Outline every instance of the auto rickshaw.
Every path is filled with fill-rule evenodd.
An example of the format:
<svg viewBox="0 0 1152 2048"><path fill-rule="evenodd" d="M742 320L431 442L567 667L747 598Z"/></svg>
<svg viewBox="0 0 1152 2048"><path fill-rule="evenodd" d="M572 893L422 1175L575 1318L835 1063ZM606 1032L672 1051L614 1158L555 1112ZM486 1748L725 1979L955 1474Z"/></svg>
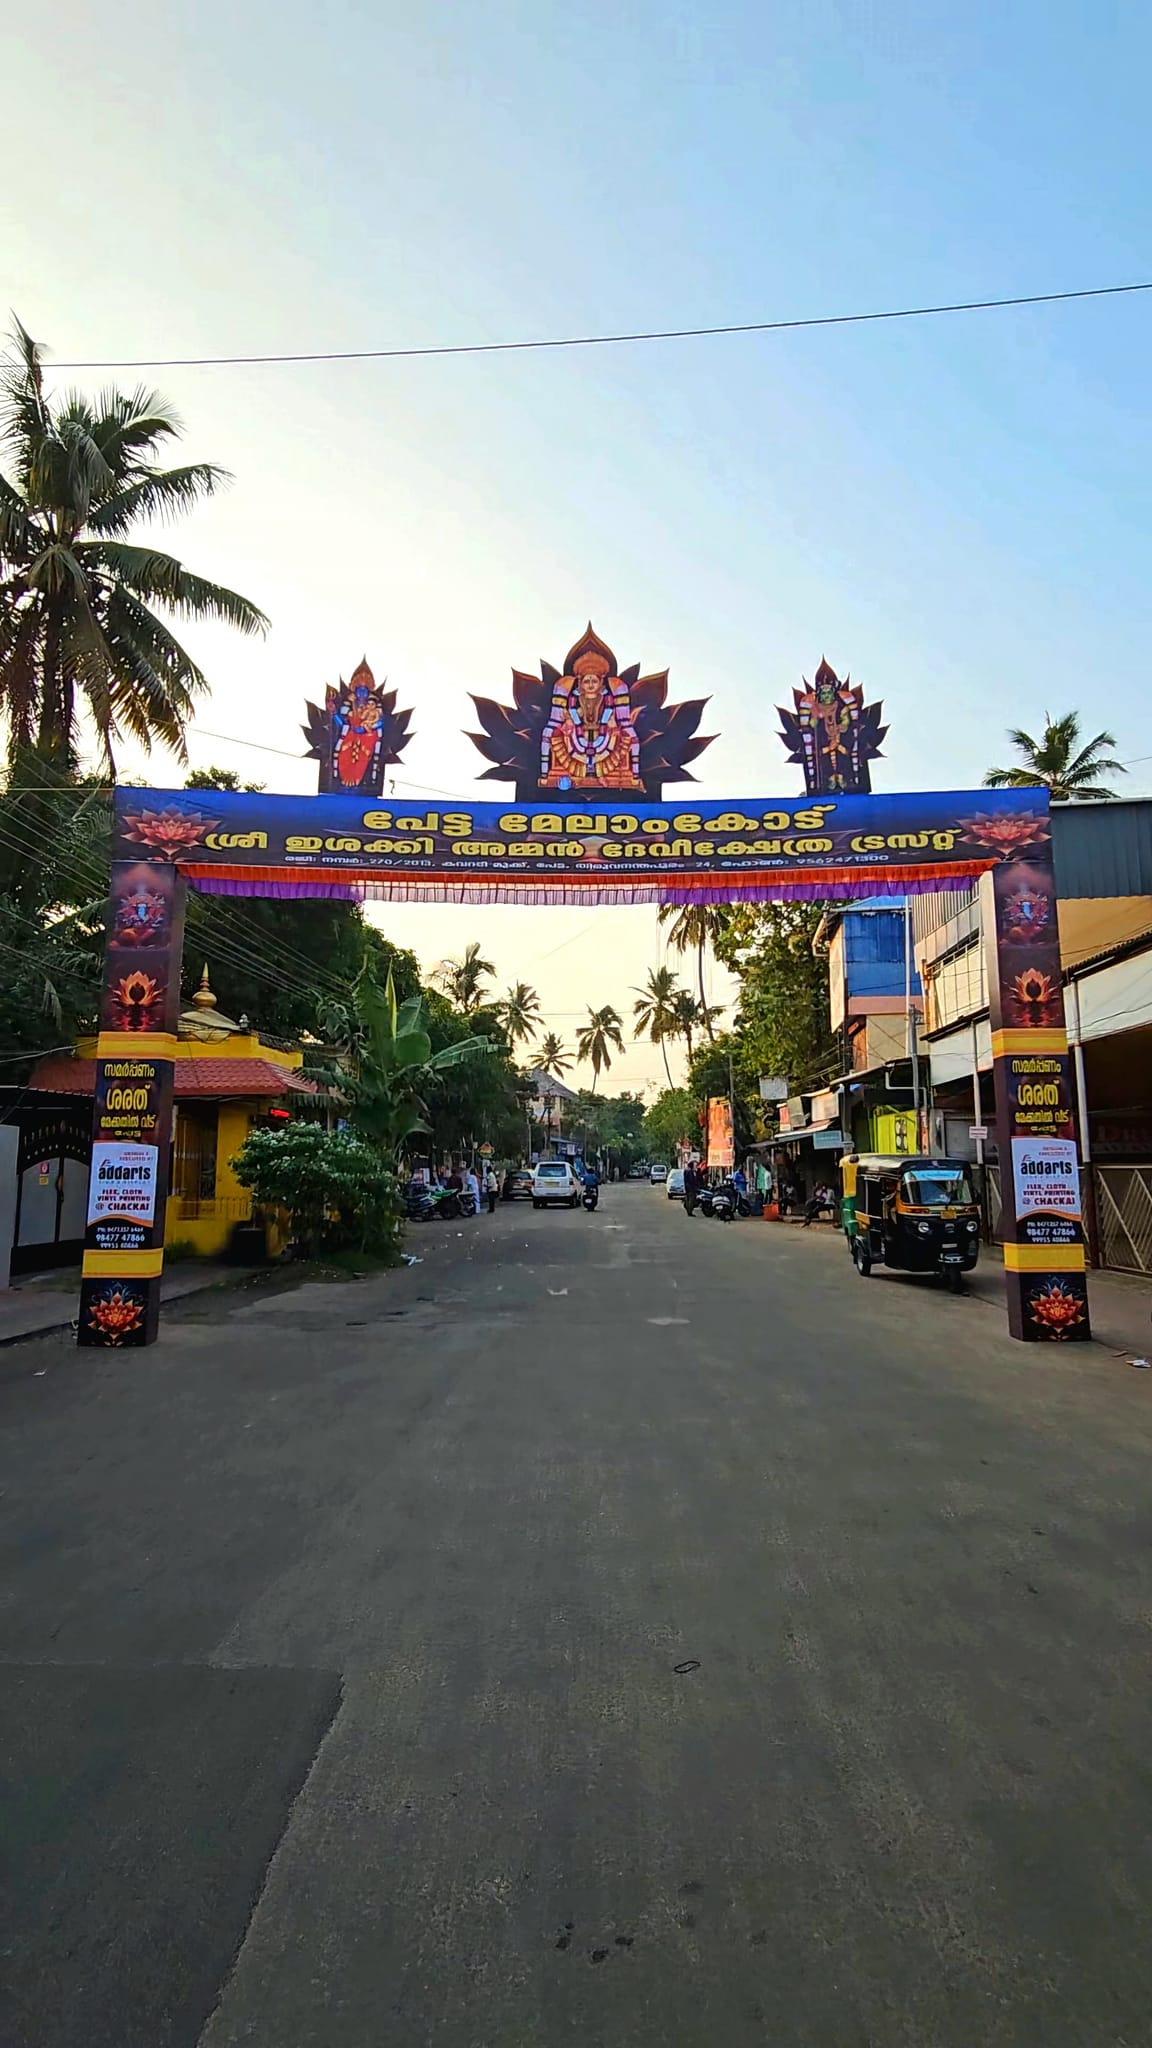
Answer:
<svg viewBox="0 0 1152 2048"><path fill-rule="evenodd" d="M980 1215L966 1162L933 1156L861 1155L858 1166L854 1220L846 1218L846 1235L854 1262L861 1277L868 1277L874 1264L941 1277L953 1292L963 1291L963 1275L976 1266L980 1243Z"/></svg>

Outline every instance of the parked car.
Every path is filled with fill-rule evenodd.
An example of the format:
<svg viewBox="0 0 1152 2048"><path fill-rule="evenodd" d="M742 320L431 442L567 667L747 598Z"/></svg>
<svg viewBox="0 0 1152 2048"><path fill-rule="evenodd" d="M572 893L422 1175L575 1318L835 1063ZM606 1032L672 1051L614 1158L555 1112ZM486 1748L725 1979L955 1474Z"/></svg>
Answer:
<svg viewBox="0 0 1152 2048"><path fill-rule="evenodd" d="M566 1161L545 1161L538 1164L535 1170L532 1189L533 1207L539 1209L550 1203L562 1203L574 1210L579 1206L583 1189L571 1165Z"/></svg>
<svg viewBox="0 0 1152 2048"><path fill-rule="evenodd" d="M669 1170L666 1163L653 1163L649 1170L649 1180L652 1185L662 1184L666 1181Z"/></svg>
<svg viewBox="0 0 1152 2048"><path fill-rule="evenodd" d="M626 1179L646 1181L648 1177L648 1166L641 1164L635 1164L628 1169Z"/></svg>
<svg viewBox="0 0 1152 2048"><path fill-rule="evenodd" d="M676 1168L668 1172L665 1184L667 1199L683 1200L685 1188L685 1177L682 1169Z"/></svg>
<svg viewBox="0 0 1152 2048"><path fill-rule="evenodd" d="M505 1174L502 1191L502 1200L507 1201L532 1198L534 1175L531 1167L522 1167L509 1171Z"/></svg>

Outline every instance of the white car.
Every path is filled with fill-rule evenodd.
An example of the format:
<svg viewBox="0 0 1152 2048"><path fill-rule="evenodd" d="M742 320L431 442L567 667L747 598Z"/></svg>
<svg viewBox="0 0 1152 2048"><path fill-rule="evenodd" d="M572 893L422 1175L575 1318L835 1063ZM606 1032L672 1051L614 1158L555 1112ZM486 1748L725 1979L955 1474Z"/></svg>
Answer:
<svg viewBox="0 0 1152 2048"><path fill-rule="evenodd" d="M540 1209L550 1203L562 1203L573 1209L579 1207L583 1188L569 1162L563 1161L543 1161L536 1166L533 1178L532 1197L534 1209Z"/></svg>
<svg viewBox="0 0 1152 2048"><path fill-rule="evenodd" d="M663 1185L666 1181L669 1169L665 1163L655 1163L650 1166L649 1178L651 1185Z"/></svg>
<svg viewBox="0 0 1152 2048"><path fill-rule="evenodd" d="M668 1172L665 1184L667 1199L672 1200L683 1200L685 1189L685 1177L682 1169L676 1168Z"/></svg>

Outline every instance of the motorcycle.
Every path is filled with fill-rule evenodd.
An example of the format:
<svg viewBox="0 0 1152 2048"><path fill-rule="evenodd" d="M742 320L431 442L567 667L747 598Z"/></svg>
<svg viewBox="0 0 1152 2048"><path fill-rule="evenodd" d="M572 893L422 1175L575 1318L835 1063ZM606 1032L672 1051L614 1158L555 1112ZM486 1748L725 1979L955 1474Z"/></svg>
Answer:
<svg viewBox="0 0 1152 2048"><path fill-rule="evenodd" d="M477 1200L473 1193L466 1188L458 1195L458 1214L462 1217L472 1217L476 1215L478 1207Z"/></svg>
<svg viewBox="0 0 1152 2048"><path fill-rule="evenodd" d="M736 1192L730 1183L725 1183L713 1191L711 1205L709 1213L724 1222L730 1222L735 1214L737 1202Z"/></svg>
<svg viewBox="0 0 1152 2048"><path fill-rule="evenodd" d="M437 1213L438 1204L434 1191L421 1182L411 1182L405 1192L404 1201L404 1211L407 1221L428 1221Z"/></svg>
<svg viewBox="0 0 1152 2048"><path fill-rule="evenodd" d="M585 1185L582 1199L582 1206L590 1213L594 1212L598 1205L598 1187Z"/></svg>

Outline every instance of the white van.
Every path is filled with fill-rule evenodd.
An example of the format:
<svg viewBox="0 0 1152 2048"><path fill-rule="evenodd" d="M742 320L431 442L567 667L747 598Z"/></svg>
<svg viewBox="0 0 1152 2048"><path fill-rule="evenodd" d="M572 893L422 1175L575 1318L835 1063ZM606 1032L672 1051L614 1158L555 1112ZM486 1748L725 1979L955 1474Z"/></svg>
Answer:
<svg viewBox="0 0 1152 2048"><path fill-rule="evenodd" d="M532 1196L534 1208L539 1209L550 1203L563 1203L573 1209L578 1207L581 1199L582 1187L568 1161L542 1161L536 1166L533 1178Z"/></svg>
<svg viewBox="0 0 1152 2048"><path fill-rule="evenodd" d="M661 1185L666 1181L669 1169L665 1163L654 1163L650 1166L649 1177L651 1185Z"/></svg>

